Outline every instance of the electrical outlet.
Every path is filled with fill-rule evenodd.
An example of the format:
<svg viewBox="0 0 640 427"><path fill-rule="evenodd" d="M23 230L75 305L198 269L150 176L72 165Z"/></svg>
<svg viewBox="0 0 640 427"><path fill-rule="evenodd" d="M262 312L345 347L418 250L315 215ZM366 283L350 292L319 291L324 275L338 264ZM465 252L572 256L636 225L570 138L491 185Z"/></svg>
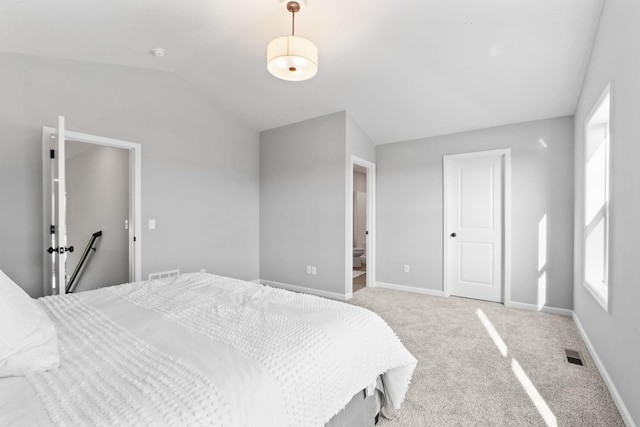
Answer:
<svg viewBox="0 0 640 427"><path fill-rule="evenodd" d="M156 228L156 220L154 219L149 219L148 229L149 228L151 230Z"/></svg>
<svg viewBox="0 0 640 427"><path fill-rule="evenodd" d="M312 270L312 267L309 265L307 265L306 268L306 272L307 274L311 274Z"/></svg>
<svg viewBox="0 0 640 427"><path fill-rule="evenodd" d="M316 275L317 272L316 267L317 266L311 266L311 273L312 275Z"/></svg>
<svg viewBox="0 0 640 427"><path fill-rule="evenodd" d="M410 271L410 266L405 264L403 269L404 273L409 273Z"/></svg>

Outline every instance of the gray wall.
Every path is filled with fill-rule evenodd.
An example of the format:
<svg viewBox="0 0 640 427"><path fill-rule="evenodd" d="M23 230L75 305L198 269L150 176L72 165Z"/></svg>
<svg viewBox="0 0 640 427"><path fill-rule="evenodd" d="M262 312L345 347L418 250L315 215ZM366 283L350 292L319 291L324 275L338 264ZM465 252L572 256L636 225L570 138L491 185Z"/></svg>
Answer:
<svg viewBox="0 0 640 427"><path fill-rule="evenodd" d="M157 220L157 230L142 230L142 278L152 272L178 268L184 271L196 271L204 267L209 271L245 279L259 278L258 250L259 204L259 135L198 93L183 80L169 73L106 65L5 54L0 54L0 192L3 202L0 206L0 220L12 226L0 228L0 268L33 296L42 295L42 219L41 126L55 126L58 114L65 115L68 128L75 131L134 142L142 144L142 213L144 226L151 217Z"/></svg>
<svg viewBox="0 0 640 427"><path fill-rule="evenodd" d="M67 270L70 275L78 263L91 235L99 230L103 232L94 245L97 251L91 251L73 288L77 292L129 282L129 251L128 232L125 228L125 221L129 216L129 151L124 149L97 145L73 141L67 141L67 154L77 146L85 150L66 160L67 228L67 244L75 247L74 252L67 254Z"/></svg>
<svg viewBox="0 0 640 427"><path fill-rule="evenodd" d="M547 307L572 309L573 217L573 118L567 117L493 128L456 134L377 146L377 281L435 291L443 291L443 182L442 155L506 148L511 148L512 170L512 253L511 298L514 302L536 304L538 300L538 225L543 216L547 213L548 228L547 297ZM403 273L403 264L410 264L410 273ZM545 150L537 140L543 139L548 146Z"/></svg>
<svg viewBox="0 0 640 427"><path fill-rule="evenodd" d="M350 168L350 156L355 156L370 162L375 163L376 157L376 150L375 146L370 139L364 132L353 118L347 113L346 116L346 141L347 167ZM351 173L350 169L347 173Z"/></svg>
<svg viewBox="0 0 640 427"><path fill-rule="evenodd" d="M640 426L640 360L637 356L640 352L640 288L638 276L638 257L640 245L640 111L640 14L640 3L632 0L605 0L590 62L575 117L575 231L574 310L597 354L602 362L635 423ZM583 249L584 205L584 122L609 81L612 83L611 96L611 236L612 242L610 280L611 292L609 313L605 312L584 287L582 255Z"/></svg>
<svg viewBox="0 0 640 427"><path fill-rule="evenodd" d="M341 112L262 132L260 138L260 265L261 279L335 293L344 294L345 243L345 140L346 112ZM317 276L306 274L306 265L317 266Z"/></svg>
<svg viewBox="0 0 640 427"><path fill-rule="evenodd" d="M373 162L375 161L375 146L352 118L345 111L262 132L260 136L260 267L261 279L332 293L336 297L345 295L351 288L351 273L346 277L347 268L351 270L352 252L352 213L347 208L347 201L352 200L352 189L346 187L352 173L350 162L351 155ZM306 265L317 266L317 276L306 274Z"/></svg>

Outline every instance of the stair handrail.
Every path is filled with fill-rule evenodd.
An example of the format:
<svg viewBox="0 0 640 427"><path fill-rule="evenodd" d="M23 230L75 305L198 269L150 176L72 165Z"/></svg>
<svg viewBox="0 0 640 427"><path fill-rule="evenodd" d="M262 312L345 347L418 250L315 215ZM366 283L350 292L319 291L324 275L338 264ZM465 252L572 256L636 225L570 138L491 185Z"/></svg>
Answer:
<svg viewBox="0 0 640 427"><path fill-rule="evenodd" d="M83 268L91 249L95 252L96 250L93 245L98 237L102 236L102 231L99 231L92 234L86 247L67 284L66 287L65 293L73 293L74 284L80 272Z"/></svg>

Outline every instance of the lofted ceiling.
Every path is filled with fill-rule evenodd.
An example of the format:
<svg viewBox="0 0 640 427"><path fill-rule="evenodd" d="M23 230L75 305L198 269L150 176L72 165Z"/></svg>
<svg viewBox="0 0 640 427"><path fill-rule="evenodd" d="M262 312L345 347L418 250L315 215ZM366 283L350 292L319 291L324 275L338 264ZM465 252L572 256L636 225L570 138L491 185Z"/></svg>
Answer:
<svg viewBox="0 0 640 427"><path fill-rule="evenodd" d="M319 48L319 72L313 79L302 82L285 82L271 76L266 69L266 46L273 38L290 33L291 16L277 0L33 0L0 0L0 52L6 52L145 68L176 73L258 132L345 109L376 144L406 140L573 114L582 85L603 0L309 0L296 17L296 35L311 39ZM149 52L158 46L166 49L166 57L158 58Z"/></svg>

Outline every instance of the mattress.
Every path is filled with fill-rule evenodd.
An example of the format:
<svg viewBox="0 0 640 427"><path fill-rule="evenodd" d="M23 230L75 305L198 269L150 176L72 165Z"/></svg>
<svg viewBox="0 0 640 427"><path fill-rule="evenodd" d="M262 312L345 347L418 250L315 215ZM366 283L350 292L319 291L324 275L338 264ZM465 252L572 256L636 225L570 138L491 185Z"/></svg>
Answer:
<svg viewBox="0 0 640 427"><path fill-rule="evenodd" d="M359 391L375 386L376 378L381 377L387 401L397 408L401 405L417 362L386 323L376 314L357 306L205 273L193 273L165 279L125 284L82 293L40 298L39 303L57 327L61 366L53 371L0 379L0 425L209 425L232 426L323 426L344 408Z"/></svg>

